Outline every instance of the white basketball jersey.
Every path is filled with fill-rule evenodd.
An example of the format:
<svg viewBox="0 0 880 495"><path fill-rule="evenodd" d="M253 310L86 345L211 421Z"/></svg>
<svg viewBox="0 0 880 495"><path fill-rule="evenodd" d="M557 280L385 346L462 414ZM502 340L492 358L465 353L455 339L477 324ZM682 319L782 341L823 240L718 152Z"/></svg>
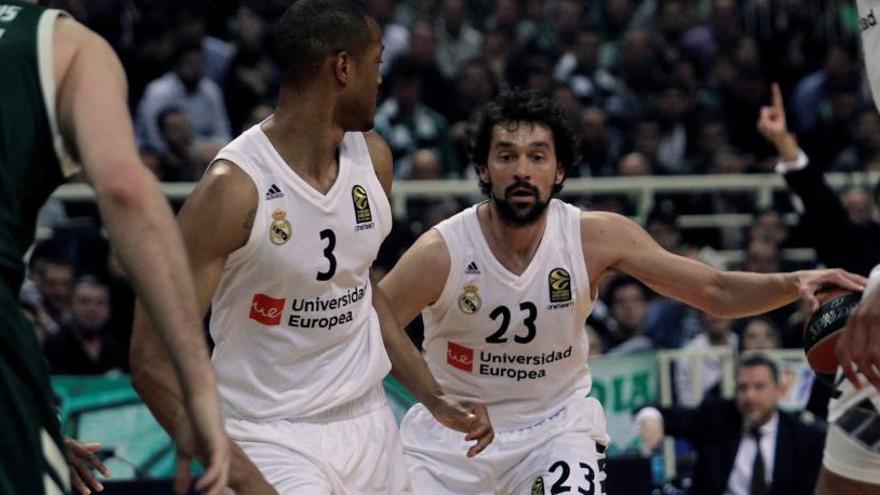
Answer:
<svg viewBox="0 0 880 495"><path fill-rule="evenodd" d="M880 24L880 0L856 0L859 17L859 20L866 71L875 105L880 110Z"/></svg>
<svg viewBox="0 0 880 495"><path fill-rule="evenodd" d="M487 404L495 428L504 431L532 425L558 411L571 396L584 396L590 391L591 383L587 361L589 346L584 323L592 307L587 270L582 252L580 210L559 200L552 200L548 207L547 223L539 246L530 264L520 276L510 273L492 254L480 228L476 205L435 226L445 241L451 260L449 276L439 299L423 311L426 357L432 373L447 392L464 399Z"/></svg>
<svg viewBox="0 0 880 495"><path fill-rule="evenodd" d="M216 345L212 357L218 377L220 395L226 415L259 420L304 418L326 412L375 390L390 368L373 305L368 273L382 242L392 227L390 206L372 165L365 139L361 133L346 133L340 148L338 177L326 195L319 193L288 167L257 124L220 151L217 158L231 161L248 174L258 189L259 201L250 236L245 246L230 254L212 304L210 331Z"/></svg>

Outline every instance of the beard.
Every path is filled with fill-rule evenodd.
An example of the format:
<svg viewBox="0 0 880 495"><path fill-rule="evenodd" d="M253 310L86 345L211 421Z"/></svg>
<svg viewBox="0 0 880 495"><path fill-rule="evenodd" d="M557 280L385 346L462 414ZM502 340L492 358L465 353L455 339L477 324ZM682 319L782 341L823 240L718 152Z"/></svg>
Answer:
<svg viewBox="0 0 880 495"><path fill-rule="evenodd" d="M491 200L495 205L500 218L505 224L511 227L524 227L534 224L542 215L549 204L552 195L545 200L541 199L540 194L537 188L529 184L522 182L516 182L506 188L503 199L490 192L490 196ZM534 196L534 202L525 205L515 202L513 192L515 189L526 189Z"/></svg>

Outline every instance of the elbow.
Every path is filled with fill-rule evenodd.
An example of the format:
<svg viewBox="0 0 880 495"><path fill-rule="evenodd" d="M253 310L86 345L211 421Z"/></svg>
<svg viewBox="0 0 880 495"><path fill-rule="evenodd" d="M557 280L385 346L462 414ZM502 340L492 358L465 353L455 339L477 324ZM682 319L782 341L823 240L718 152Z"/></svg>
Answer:
<svg viewBox="0 0 880 495"><path fill-rule="evenodd" d="M141 210L151 194L158 194L158 185L152 178L144 167L140 165L136 167L122 167L129 172L117 174L109 177L102 177L99 181L95 181L93 185L99 202L116 208Z"/></svg>

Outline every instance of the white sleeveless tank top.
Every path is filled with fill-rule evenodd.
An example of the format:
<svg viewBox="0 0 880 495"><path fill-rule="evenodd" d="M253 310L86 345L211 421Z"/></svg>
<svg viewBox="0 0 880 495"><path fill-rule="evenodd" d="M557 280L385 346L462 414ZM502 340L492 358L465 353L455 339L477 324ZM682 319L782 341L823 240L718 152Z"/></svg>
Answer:
<svg viewBox="0 0 880 495"><path fill-rule="evenodd" d="M579 209L555 199L548 205L548 220L539 246L528 268L519 277L505 269L491 252L480 228L476 205L435 226L444 239L450 255L451 265L446 284L438 300L423 311L426 357L431 371L446 391L458 397L487 404L493 424L500 431L522 428L535 424L555 413L573 396L584 397L592 384L587 363L589 344L583 325L592 307L588 276L582 250Z"/></svg>
<svg viewBox="0 0 880 495"><path fill-rule="evenodd" d="M232 162L248 174L256 186L260 198L248 242L229 256L218 288L213 298L210 331L216 345L212 356L225 415L254 420L299 419L320 415L374 392L391 367L383 344L377 315L373 308L369 272L380 246L392 227L390 205L374 170L364 136L360 133L346 133L340 147L338 177L326 196L318 192L294 172L278 154L258 124L224 147L216 157Z"/></svg>

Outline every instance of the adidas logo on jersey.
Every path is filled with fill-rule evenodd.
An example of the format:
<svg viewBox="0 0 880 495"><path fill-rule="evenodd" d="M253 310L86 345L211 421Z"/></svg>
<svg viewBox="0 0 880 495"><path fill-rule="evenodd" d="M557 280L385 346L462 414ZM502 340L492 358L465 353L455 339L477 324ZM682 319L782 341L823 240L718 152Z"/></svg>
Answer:
<svg viewBox="0 0 880 495"><path fill-rule="evenodd" d="M284 197L284 195L280 188L275 184L273 183L267 191L265 195L265 200L270 200L279 198Z"/></svg>
<svg viewBox="0 0 880 495"><path fill-rule="evenodd" d="M471 261L467 266L465 272L465 274L479 274L481 273L477 265L474 261Z"/></svg>

